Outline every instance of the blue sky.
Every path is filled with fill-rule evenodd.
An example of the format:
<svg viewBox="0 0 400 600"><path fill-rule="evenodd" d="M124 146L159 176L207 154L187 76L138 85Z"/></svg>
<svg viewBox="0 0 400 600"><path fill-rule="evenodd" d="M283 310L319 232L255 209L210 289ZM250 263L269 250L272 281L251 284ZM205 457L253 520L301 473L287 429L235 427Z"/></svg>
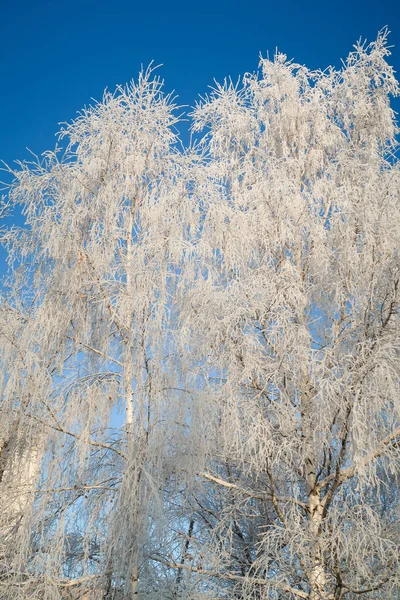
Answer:
<svg viewBox="0 0 400 600"><path fill-rule="evenodd" d="M392 32L390 40L394 47L391 62L400 72L400 3L395 0L338 0L331 2L280 0L251 0L236 2L224 0L171 1L85 0L51 1L3 0L0 21L0 159L9 163L16 159L28 158L27 147L38 154L54 146L59 122L69 120L93 97L99 100L105 87L112 89L136 76L142 63L146 66L151 60L164 65L160 72L165 79L167 91L176 90L181 104L193 104L199 94L204 94L215 78L234 77L257 68L259 53L274 52L277 46L291 58L312 68L339 65L359 36L373 40L380 28L387 25Z"/></svg>

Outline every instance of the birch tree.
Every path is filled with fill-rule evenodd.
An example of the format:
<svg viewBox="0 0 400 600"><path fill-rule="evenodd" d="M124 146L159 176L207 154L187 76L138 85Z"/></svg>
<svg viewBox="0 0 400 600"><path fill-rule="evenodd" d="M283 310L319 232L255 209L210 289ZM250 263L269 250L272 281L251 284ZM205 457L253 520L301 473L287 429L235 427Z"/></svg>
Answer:
<svg viewBox="0 0 400 600"><path fill-rule="evenodd" d="M193 564L198 573L208 577L215 597L336 599L357 597L394 598L399 594L399 557L398 498L400 419L399 388L399 166L395 156L397 127L388 96L398 94L398 84L387 61L386 32L382 32L374 44L358 44L340 70L311 72L278 53L273 60L261 59L259 75L245 75L241 85L221 84L193 112L195 132L207 128L204 141L208 154L207 179L201 200L204 211L201 235L196 246L197 276L187 280L186 331L196 352L192 365L196 369L215 421L209 424L209 459L203 477L216 489L199 503L199 511L212 525ZM226 501L228 492L236 501Z"/></svg>
<svg viewBox="0 0 400 600"><path fill-rule="evenodd" d="M27 343L36 354L41 374L38 390L30 389L34 402L26 403L25 419L37 423L45 450L39 484L34 491L35 499L30 520L31 534L18 550L21 565L12 567L15 582L6 581L7 596L65 598L71 588L79 597L93 589L94 597L136 597L152 515L159 510L159 486L174 468L174 457L185 451L184 425L187 396L179 392L179 366L174 360L174 339L171 333L174 308L172 297L184 239L186 174L188 157L173 147L176 141L173 99L162 94L162 83L148 69L137 81L106 96L63 129L58 140L66 146L62 154L60 147L13 172L16 179L9 194L11 201L22 206L29 229L16 233L11 240L10 260L24 266L33 294L31 311L33 322ZM4 412L10 412L5 399Z"/></svg>

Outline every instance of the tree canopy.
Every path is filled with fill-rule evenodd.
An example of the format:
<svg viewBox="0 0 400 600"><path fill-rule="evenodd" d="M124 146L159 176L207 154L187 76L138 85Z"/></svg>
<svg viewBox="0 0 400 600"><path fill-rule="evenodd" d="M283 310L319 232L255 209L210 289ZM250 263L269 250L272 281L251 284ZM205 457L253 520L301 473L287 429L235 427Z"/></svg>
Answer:
<svg viewBox="0 0 400 600"><path fill-rule="evenodd" d="M381 32L374 43L358 43L340 70L311 71L277 53L273 59L261 59L258 73L245 75L237 85L227 80L199 102L190 115L195 142L182 150L177 129L179 109L151 68L89 108L61 130L56 150L9 170L14 180L4 199L4 208L21 207L26 225L0 230L11 268L0 289L0 598L10 599L165 600L315 600L396 599L400 593L399 475L400 471L400 325L399 314L400 170L397 155L397 123L389 101L400 89L388 61L387 31Z"/></svg>

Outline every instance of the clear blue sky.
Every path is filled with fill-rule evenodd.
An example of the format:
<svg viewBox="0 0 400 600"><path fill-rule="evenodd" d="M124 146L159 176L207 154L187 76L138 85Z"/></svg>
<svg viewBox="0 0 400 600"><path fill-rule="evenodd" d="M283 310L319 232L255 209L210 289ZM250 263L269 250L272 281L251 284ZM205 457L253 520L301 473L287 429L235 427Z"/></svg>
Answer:
<svg viewBox="0 0 400 600"><path fill-rule="evenodd" d="M2 0L0 22L0 159L9 162L27 157L26 146L39 154L54 145L59 122L69 120L93 97L99 100L105 87L112 88L136 76L142 63L146 66L151 60L164 65L161 71L168 91L175 89L182 104L193 104L198 94L203 94L215 78L234 77L257 68L259 53L273 52L277 46L291 58L312 68L338 65L359 37L373 39L380 28L387 25L392 32L390 40L394 47L391 62L400 72L400 3L396 0L338 0L329 2L310 0L243 0L236 2L224 0L171 1L99 0L13 0Z"/></svg>

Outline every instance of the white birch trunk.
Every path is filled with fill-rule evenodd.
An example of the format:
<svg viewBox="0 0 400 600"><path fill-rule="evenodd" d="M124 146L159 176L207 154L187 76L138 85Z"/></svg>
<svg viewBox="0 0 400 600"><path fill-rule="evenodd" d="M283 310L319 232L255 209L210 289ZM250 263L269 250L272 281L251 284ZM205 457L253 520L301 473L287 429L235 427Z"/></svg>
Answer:
<svg viewBox="0 0 400 600"><path fill-rule="evenodd" d="M309 525L310 540L312 545L310 555L311 564L308 576L311 589L310 594L310 600L322 600L329 597L326 594L327 580L324 565L324 559L320 541L321 530L323 515L323 505L321 501L320 492L316 485L316 454L314 446L314 442L312 416L312 407L313 393L307 375L304 373L302 385L302 428L303 440L305 451L305 476L307 484Z"/></svg>
<svg viewBox="0 0 400 600"><path fill-rule="evenodd" d="M11 548L10 544L12 544L19 529L23 524L23 520L29 511L34 501L34 494L36 483L40 473L44 448L44 444L39 440L33 445L29 445L21 450L17 448L11 455L11 452L5 465L0 486L1 492L0 496L1 510L1 523L2 555L6 556Z"/></svg>

